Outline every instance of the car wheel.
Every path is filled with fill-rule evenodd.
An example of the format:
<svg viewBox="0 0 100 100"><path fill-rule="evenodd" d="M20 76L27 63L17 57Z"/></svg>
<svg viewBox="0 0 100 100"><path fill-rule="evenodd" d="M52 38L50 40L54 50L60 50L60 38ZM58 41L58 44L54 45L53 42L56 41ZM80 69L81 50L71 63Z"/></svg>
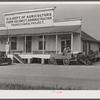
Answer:
<svg viewBox="0 0 100 100"><path fill-rule="evenodd" d="M56 64L56 59L54 57L50 57L50 59L48 61L49 64L55 64L56 66L57 62Z"/></svg>
<svg viewBox="0 0 100 100"><path fill-rule="evenodd" d="M11 65L12 61L11 59L8 59L8 65Z"/></svg>
<svg viewBox="0 0 100 100"><path fill-rule="evenodd" d="M69 59L65 58L64 60L63 58L63 64L65 65L69 65L69 61L70 63Z"/></svg>
<svg viewBox="0 0 100 100"><path fill-rule="evenodd" d="M92 62L91 61L87 59L87 61L86 59L87 65L92 65Z"/></svg>
<svg viewBox="0 0 100 100"><path fill-rule="evenodd" d="M0 60L0 67L2 63L1 62Z"/></svg>

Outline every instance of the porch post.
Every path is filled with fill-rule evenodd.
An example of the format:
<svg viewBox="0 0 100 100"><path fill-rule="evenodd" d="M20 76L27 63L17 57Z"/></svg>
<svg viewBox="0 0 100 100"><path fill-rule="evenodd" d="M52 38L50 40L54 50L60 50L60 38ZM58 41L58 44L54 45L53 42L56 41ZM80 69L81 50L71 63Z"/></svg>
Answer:
<svg viewBox="0 0 100 100"><path fill-rule="evenodd" d="M56 33L56 53L57 55L57 51L58 43L58 35Z"/></svg>
<svg viewBox="0 0 100 100"><path fill-rule="evenodd" d="M9 49L8 53L10 54L10 40L8 35L8 41Z"/></svg>
<svg viewBox="0 0 100 100"><path fill-rule="evenodd" d="M9 35L8 38L7 42L9 42Z"/></svg>
<svg viewBox="0 0 100 100"><path fill-rule="evenodd" d="M44 34L43 37L43 49L42 53L44 54Z"/></svg>
<svg viewBox="0 0 100 100"><path fill-rule="evenodd" d="M10 40L8 35L8 41L9 49L8 47L9 51L8 49L8 55L10 52Z"/></svg>
<svg viewBox="0 0 100 100"><path fill-rule="evenodd" d="M44 54L44 34L42 40L43 38L43 47L42 54ZM44 58L41 59L41 64L44 64Z"/></svg>
<svg viewBox="0 0 100 100"><path fill-rule="evenodd" d="M6 47L6 56L10 53L9 44L9 37L7 38Z"/></svg>
<svg viewBox="0 0 100 100"><path fill-rule="evenodd" d="M26 52L26 35L25 37L25 54Z"/></svg>
<svg viewBox="0 0 100 100"><path fill-rule="evenodd" d="M8 29L8 27L6 25L7 31L6 30L7 36L7 40L6 47L7 51L6 49L8 55L10 53L10 49L9 40Z"/></svg>
<svg viewBox="0 0 100 100"><path fill-rule="evenodd" d="M73 52L73 33L71 33L71 52Z"/></svg>

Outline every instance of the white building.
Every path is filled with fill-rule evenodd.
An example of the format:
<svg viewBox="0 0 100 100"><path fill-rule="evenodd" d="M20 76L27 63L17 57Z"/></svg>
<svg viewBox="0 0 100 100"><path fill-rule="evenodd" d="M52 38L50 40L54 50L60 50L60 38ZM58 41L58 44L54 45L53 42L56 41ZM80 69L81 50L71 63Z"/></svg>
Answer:
<svg viewBox="0 0 100 100"><path fill-rule="evenodd" d="M0 51L5 51L5 48L7 40L9 40L10 52L9 56L13 58L13 54L15 53L19 54L20 57L24 59L28 59L29 63L31 58L38 58L49 59L51 53L61 53L66 46L71 48L71 52L86 52L86 54L89 50L98 51L100 50L100 41L97 40L90 36L86 33L81 30L81 18L69 19L63 20L65 21L56 20L54 19L54 15L53 13L55 8L46 8L44 9L38 9L34 10L22 11L7 13L3 14L5 15L5 27L1 27L0 30Z"/></svg>

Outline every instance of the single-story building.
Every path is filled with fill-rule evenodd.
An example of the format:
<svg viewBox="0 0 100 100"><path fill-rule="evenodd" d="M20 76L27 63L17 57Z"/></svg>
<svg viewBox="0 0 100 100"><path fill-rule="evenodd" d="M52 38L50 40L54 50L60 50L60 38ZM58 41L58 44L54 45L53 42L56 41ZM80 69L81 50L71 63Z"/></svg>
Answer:
<svg viewBox="0 0 100 100"><path fill-rule="evenodd" d="M6 49L5 49L7 41L9 41L9 52L8 56L12 58L13 58L13 54L17 53L22 59L28 59L28 62L30 62L30 59L33 58L38 58L49 59L51 53L62 53L64 48L67 46L68 47L70 47L71 51L71 52L75 53L76 52L86 52L86 53L91 50L96 51L100 51L100 42L81 30L81 18L74 18L72 19L67 19L62 21L60 20L54 20L53 18L53 22L52 25L41 26L37 27L39 26L33 27L35 26L34 23L31 27L27 26L20 28L20 24L18 27L19 28L9 28L9 25L5 25L5 27L0 27L0 51L6 51ZM6 16L12 15L17 14L19 13L19 12L14 12L12 13L8 13L4 15ZM10 18L6 18L6 22L8 19L8 21L12 19ZM16 17L12 17L13 20ZM25 12L21 12L20 11L21 14ZM13 25L17 25L19 24L15 24ZM11 23L10 21L9 23ZM29 11L28 12L29 14Z"/></svg>

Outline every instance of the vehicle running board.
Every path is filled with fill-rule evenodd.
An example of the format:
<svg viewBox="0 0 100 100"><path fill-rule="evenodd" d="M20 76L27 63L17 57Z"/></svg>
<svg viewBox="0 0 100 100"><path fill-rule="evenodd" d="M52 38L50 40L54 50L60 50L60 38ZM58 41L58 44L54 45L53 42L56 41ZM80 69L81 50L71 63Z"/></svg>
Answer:
<svg viewBox="0 0 100 100"><path fill-rule="evenodd" d="M26 62L17 54L13 54L13 56L16 60L22 64L26 64Z"/></svg>

